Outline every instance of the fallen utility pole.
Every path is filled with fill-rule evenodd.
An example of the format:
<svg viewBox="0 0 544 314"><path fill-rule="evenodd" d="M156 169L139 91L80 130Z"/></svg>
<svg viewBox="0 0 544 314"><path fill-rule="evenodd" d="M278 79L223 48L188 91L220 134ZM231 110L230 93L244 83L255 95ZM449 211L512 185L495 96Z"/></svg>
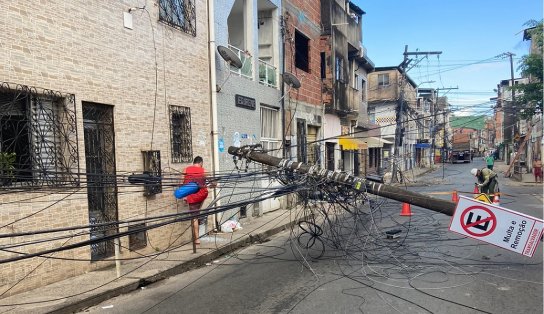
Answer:
<svg viewBox="0 0 544 314"><path fill-rule="evenodd" d="M310 166L306 164L276 157L255 150L255 146L234 147L232 146L228 148L229 154L264 164L303 174L307 174L315 178L321 178L347 185L352 187L357 190L365 191L369 193L432 210L452 217L455 210L456 204L450 201L435 198L418 193L405 190L389 185L387 185L357 177L342 172L326 170L316 166Z"/></svg>

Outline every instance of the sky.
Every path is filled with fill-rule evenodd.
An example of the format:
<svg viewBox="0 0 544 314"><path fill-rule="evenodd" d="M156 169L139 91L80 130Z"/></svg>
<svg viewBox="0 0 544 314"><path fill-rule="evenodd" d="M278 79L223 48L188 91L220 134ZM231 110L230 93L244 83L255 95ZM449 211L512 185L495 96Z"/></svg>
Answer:
<svg viewBox="0 0 544 314"><path fill-rule="evenodd" d="M408 75L421 87L442 88L459 88L455 90L439 90L439 96L447 96L456 115L491 114L489 99L498 95L493 91L501 80L511 79L509 57L496 57L506 52L514 53L514 64L515 78L520 76L517 70L519 58L529 53L529 43L523 39L524 24L530 20L543 20L543 5L541 0L520 0L514 1L492 0L387 0L353 0L353 2L367 13L363 17L363 44L367 50L367 54L377 67L392 66L399 65L403 60L403 54L406 44L409 52L442 51L440 56L423 56L417 65L408 71Z"/></svg>

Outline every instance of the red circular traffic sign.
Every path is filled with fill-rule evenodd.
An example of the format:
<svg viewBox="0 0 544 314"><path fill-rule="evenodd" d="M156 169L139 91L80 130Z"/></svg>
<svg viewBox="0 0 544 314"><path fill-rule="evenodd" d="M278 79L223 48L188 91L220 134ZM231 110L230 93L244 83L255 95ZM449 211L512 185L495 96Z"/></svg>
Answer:
<svg viewBox="0 0 544 314"><path fill-rule="evenodd" d="M490 234L495 230L497 223L497 219L493 212L489 209L485 207L476 205L466 208L463 212L460 218L461 227L462 227L464 231L473 236L478 237L482 237L486 236Z"/></svg>

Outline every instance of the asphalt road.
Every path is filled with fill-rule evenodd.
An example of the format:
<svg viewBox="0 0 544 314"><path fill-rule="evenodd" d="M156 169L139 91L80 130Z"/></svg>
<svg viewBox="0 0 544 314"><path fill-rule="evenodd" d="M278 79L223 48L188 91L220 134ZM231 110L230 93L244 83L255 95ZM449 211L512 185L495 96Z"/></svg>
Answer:
<svg viewBox="0 0 544 314"><path fill-rule="evenodd" d="M206 267L173 277L139 291L112 299L85 311L92 313L542 313L543 299L542 243L531 258L447 231L451 218L422 208L412 208L414 215L410 217L400 217L400 203L371 197L362 205L347 201L351 206L341 209L318 205L314 209L322 219L302 225L308 233L298 229L276 235L270 241L248 247L218 260ZM428 174L406 188L451 200L451 190L472 191L474 179L469 172L474 164L446 165L443 178L441 169ZM529 187L509 183L509 179L501 178L502 205L511 209L542 218L542 187ZM388 239L385 232L400 229L399 238ZM483 162L475 161L475 165L483 167Z"/></svg>

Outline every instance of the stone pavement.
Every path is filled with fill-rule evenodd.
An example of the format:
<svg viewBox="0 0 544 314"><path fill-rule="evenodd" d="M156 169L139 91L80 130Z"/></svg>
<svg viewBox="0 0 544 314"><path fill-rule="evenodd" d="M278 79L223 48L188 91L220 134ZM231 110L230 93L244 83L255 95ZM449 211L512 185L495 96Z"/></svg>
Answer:
<svg viewBox="0 0 544 314"><path fill-rule="evenodd" d="M197 248L197 253L193 253L192 244L188 244L164 254L138 260L122 261L122 274L120 278L116 278L116 269L113 267L90 272L39 288L0 299L0 313L69 313L76 312L121 294L127 293L139 289L145 289L146 285L214 262L222 256L255 242L262 242L272 235L289 229L292 224L299 220L304 213L302 208L287 210L282 209L267 213L260 217L256 217L242 225L243 230L238 230L232 233L215 233L201 238L201 245Z"/></svg>

